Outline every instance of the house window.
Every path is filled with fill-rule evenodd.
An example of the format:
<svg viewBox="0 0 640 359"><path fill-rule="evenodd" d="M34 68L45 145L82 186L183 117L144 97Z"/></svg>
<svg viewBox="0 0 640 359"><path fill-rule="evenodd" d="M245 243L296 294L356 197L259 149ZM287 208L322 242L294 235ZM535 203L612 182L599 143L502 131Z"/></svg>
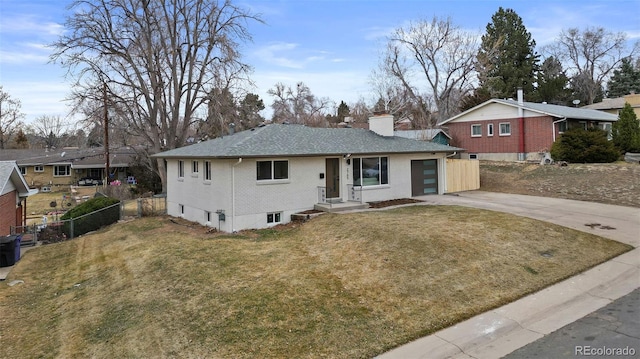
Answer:
<svg viewBox="0 0 640 359"><path fill-rule="evenodd" d="M68 165L58 165L54 166L54 176L57 177L66 176L70 176L70 166Z"/></svg>
<svg viewBox="0 0 640 359"><path fill-rule="evenodd" d="M198 174L199 170L199 162L197 161L192 161L192 174Z"/></svg>
<svg viewBox="0 0 640 359"><path fill-rule="evenodd" d="M206 211L204 212L205 216L205 222L211 222L211 213L210 211Z"/></svg>
<svg viewBox="0 0 640 359"><path fill-rule="evenodd" d="M183 178L184 176L184 161L180 160L178 162L178 178Z"/></svg>
<svg viewBox="0 0 640 359"><path fill-rule="evenodd" d="M558 129L560 133L567 131L567 120L558 123Z"/></svg>
<svg viewBox="0 0 640 359"><path fill-rule="evenodd" d="M493 123L492 125L491 123L487 125L487 136L493 136L494 134L494 130Z"/></svg>
<svg viewBox="0 0 640 359"><path fill-rule="evenodd" d="M469 159L473 160L477 160L478 158L478 154L469 154Z"/></svg>
<svg viewBox="0 0 640 359"><path fill-rule="evenodd" d="M579 122L581 127L585 130L587 130L588 126L587 127L587 122L581 121Z"/></svg>
<svg viewBox="0 0 640 359"><path fill-rule="evenodd" d="M206 181L210 181L211 179L211 162L209 161L204 161L204 180Z"/></svg>
<svg viewBox="0 0 640 359"><path fill-rule="evenodd" d="M264 180L277 180L288 179L288 161L257 161L257 180L261 181Z"/></svg>
<svg viewBox="0 0 640 359"><path fill-rule="evenodd" d="M482 129L480 124L473 124L475 125L471 125L471 136L474 137L480 137L482 134Z"/></svg>
<svg viewBox="0 0 640 359"><path fill-rule="evenodd" d="M603 130L607 132L607 136L608 140L612 140L612 124L610 123L603 123L601 124L602 130Z"/></svg>
<svg viewBox="0 0 640 359"><path fill-rule="evenodd" d="M353 177L355 186L371 186L388 184L388 157L371 157L367 158L353 158Z"/></svg>
<svg viewBox="0 0 640 359"><path fill-rule="evenodd" d="M267 213L267 222L268 224L272 224L281 223L282 212L274 212L272 213Z"/></svg>
<svg viewBox="0 0 640 359"><path fill-rule="evenodd" d="M44 166L42 165L38 165L34 166L34 172L44 172Z"/></svg>
<svg viewBox="0 0 640 359"><path fill-rule="evenodd" d="M27 168L25 167L19 167L20 169L20 171L22 175L26 175L27 173Z"/></svg>
<svg viewBox="0 0 640 359"><path fill-rule="evenodd" d="M500 123L499 126L500 132L500 136L506 136L511 134L511 132L510 123Z"/></svg>
<svg viewBox="0 0 640 359"><path fill-rule="evenodd" d="M184 205L180 204L179 203L179 207L180 215L183 216L184 216L185 211L184 210Z"/></svg>

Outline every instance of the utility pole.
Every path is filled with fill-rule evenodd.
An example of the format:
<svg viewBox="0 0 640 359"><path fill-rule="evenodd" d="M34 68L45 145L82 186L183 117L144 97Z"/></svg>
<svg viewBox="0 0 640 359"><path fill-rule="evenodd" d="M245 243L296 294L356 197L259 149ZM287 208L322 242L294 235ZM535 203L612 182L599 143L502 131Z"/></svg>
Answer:
<svg viewBox="0 0 640 359"><path fill-rule="evenodd" d="M110 166L109 143L108 130L109 132L108 119L107 94L107 85L105 82L103 85L104 107L104 147L105 155L106 163L105 161L106 183L103 184L106 185L109 183Z"/></svg>

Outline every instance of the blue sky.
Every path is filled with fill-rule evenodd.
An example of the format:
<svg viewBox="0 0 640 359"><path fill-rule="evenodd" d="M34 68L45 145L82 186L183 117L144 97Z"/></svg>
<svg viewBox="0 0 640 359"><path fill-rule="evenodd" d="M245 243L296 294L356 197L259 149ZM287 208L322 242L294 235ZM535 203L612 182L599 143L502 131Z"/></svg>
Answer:
<svg viewBox="0 0 640 359"><path fill-rule="evenodd" d="M500 6L515 9L539 46L550 43L563 28L597 26L616 32L623 30L631 40L640 40L640 0L608 0L556 1L422 0L236 0L236 4L260 14L267 24L249 24L254 42L243 46L244 60L255 68L252 77L257 87L251 91L258 93L268 107L274 100L265 93L279 81L291 86L300 81L304 82L316 96L329 98L338 103L342 100L350 104L361 98L368 102L374 101L369 82L371 72L376 66L380 52L384 46L384 37L396 28L405 25L411 20L430 19L434 16L451 17L454 23L466 29L484 32L485 27ZM64 17L68 14L65 0L0 0L0 86L13 97L22 101L22 108L28 122L42 115L67 116L68 109L64 100L70 91L70 82L65 79L63 69L47 62L51 50L47 48L64 30Z"/></svg>

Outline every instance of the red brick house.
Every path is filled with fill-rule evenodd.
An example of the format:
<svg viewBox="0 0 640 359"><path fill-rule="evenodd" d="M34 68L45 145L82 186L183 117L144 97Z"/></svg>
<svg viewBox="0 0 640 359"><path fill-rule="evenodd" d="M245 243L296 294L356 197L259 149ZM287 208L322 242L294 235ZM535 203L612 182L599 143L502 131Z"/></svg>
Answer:
<svg viewBox="0 0 640 359"><path fill-rule="evenodd" d="M15 161L0 161L0 236L10 235L11 227L17 227L26 225L26 200L28 196L37 193L37 190L30 190Z"/></svg>
<svg viewBox="0 0 640 359"><path fill-rule="evenodd" d="M531 160L541 160L561 133L570 127L579 126L586 128L591 127L597 127L607 130L611 130L611 124L617 120L617 116L597 110L511 100L492 99L442 122L441 126L448 129L452 146L465 148L467 152L462 156L484 160L516 161Z"/></svg>

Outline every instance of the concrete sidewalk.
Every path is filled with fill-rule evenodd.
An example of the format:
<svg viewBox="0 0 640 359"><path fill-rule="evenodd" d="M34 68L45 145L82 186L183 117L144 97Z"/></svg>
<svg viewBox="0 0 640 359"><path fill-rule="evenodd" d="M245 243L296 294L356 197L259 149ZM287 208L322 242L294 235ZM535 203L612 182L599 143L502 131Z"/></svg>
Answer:
<svg viewBox="0 0 640 359"><path fill-rule="evenodd" d="M377 357L381 359L404 358L474 358L479 359L500 358L613 302L640 287L640 209L561 199L474 191L453 195L422 197L426 205L459 205L505 212L542 220L598 235L632 245L635 249L573 277L507 305L479 315L463 322L402 346Z"/></svg>

